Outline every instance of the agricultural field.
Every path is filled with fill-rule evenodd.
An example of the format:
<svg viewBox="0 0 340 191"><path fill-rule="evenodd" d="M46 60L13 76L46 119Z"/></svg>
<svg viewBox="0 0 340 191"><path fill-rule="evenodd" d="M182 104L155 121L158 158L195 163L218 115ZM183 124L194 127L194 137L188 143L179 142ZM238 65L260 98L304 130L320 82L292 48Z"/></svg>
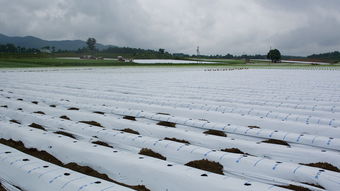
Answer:
<svg viewBox="0 0 340 191"><path fill-rule="evenodd" d="M331 67L269 68L223 68L215 69L207 67L166 67L138 67L36 68L0 69L0 190L4 189L16 191L133 191L290 191L340 191L340 70Z"/></svg>

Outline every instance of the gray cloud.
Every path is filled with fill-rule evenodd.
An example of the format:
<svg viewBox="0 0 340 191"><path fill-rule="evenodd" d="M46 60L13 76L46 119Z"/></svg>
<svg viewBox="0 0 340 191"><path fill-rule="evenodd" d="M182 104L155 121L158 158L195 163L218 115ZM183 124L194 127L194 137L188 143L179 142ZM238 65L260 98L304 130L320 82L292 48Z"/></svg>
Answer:
<svg viewBox="0 0 340 191"><path fill-rule="evenodd" d="M172 52L183 52L193 54L198 44L201 48L201 52L205 54L223 54L230 53L237 54L248 53L252 54L257 53L265 54L271 46L278 48L285 54L296 55L305 55L313 53L336 50L340 50L340 10L340 1L336 0L244 0L240 1L228 0L98 0L56 0L52 1L40 0L0 0L0 32L12 36L34 35L44 39L85 39L90 36L96 37L100 43L155 49L164 48Z"/></svg>

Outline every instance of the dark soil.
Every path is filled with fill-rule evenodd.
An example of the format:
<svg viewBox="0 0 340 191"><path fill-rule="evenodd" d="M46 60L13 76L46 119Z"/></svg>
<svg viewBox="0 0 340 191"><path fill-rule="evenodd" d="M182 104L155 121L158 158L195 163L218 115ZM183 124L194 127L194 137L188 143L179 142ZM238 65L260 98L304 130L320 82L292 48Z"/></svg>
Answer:
<svg viewBox="0 0 340 191"><path fill-rule="evenodd" d="M318 188L326 190L325 188L319 185L316 185L316 184L301 182L304 184L305 184Z"/></svg>
<svg viewBox="0 0 340 191"><path fill-rule="evenodd" d="M95 121L80 121L78 122L83 123L94 126L103 127L101 124Z"/></svg>
<svg viewBox="0 0 340 191"><path fill-rule="evenodd" d="M181 143L190 144L190 142L185 140L181 140L176 138L171 138L167 137L163 139L166 140L173 141Z"/></svg>
<svg viewBox="0 0 340 191"><path fill-rule="evenodd" d="M57 165L62 166L62 162L57 159L48 153L44 151L38 151L37 149L29 148L31 149L26 148L22 142L20 141L15 141L11 139L10 140L0 139L0 143L16 149L22 152L40 159Z"/></svg>
<svg viewBox="0 0 340 191"><path fill-rule="evenodd" d="M139 191L151 191L148 189L143 185L132 186L115 181L111 179L105 174L100 173L97 171L87 166L81 166L75 163L69 163L65 165L55 157L44 151L39 151L36 149L27 149L21 141L17 142L17 141L10 140L0 139L0 143L9 146L27 154L48 162L77 172L101 179L108 181Z"/></svg>
<svg viewBox="0 0 340 191"><path fill-rule="evenodd" d="M305 165L307 166L320 168L332 171L339 172L340 172L340 169L336 167L331 164L324 162L317 162L319 163L315 163L303 164L301 165Z"/></svg>
<svg viewBox="0 0 340 191"><path fill-rule="evenodd" d="M256 126L248 126L248 128L253 129L260 129L260 127Z"/></svg>
<svg viewBox="0 0 340 191"><path fill-rule="evenodd" d="M201 121L210 122L208 120L204 119L197 119Z"/></svg>
<svg viewBox="0 0 340 191"><path fill-rule="evenodd" d="M293 185L285 185L287 186L280 185L276 185L279 187L285 188L296 191L312 191L310 189L299 186Z"/></svg>
<svg viewBox="0 0 340 191"><path fill-rule="evenodd" d="M104 115L106 113L99 111L94 111L93 113Z"/></svg>
<svg viewBox="0 0 340 191"><path fill-rule="evenodd" d="M48 105L51 107L55 108L57 106L55 105Z"/></svg>
<svg viewBox="0 0 340 191"><path fill-rule="evenodd" d="M8 191L6 190L5 189L0 182L0 191Z"/></svg>
<svg viewBox="0 0 340 191"><path fill-rule="evenodd" d="M33 113L45 115L45 113L41 111L35 111L37 112L33 112Z"/></svg>
<svg viewBox="0 0 340 191"><path fill-rule="evenodd" d="M223 131L215 130L210 130L212 129L208 130L202 133L206 134L215 135L216 136L227 137L227 136Z"/></svg>
<svg viewBox="0 0 340 191"><path fill-rule="evenodd" d="M7 108L9 107L7 105L3 105L1 106L0 107Z"/></svg>
<svg viewBox="0 0 340 191"><path fill-rule="evenodd" d="M175 128L176 127L176 123L169 122L163 121L161 121L157 123L157 125L169 127Z"/></svg>
<svg viewBox="0 0 340 191"><path fill-rule="evenodd" d="M37 104L39 103L37 101L33 101L30 103Z"/></svg>
<svg viewBox="0 0 340 191"><path fill-rule="evenodd" d="M68 110L79 110L79 108L71 107L72 108L68 108Z"/></svg>
<svg viewBox="0 0 340 191"><path fill-rule="evenodd" d="M132 121L136 121L136 118L132 116L124 116L123 119L132 120Z"/></svg>
<svg viewBox="0 0 340 191"><path fill-rule="evenodd" d="M16 99L19 101L23 101L24 100L20 98Z"/></svg>
<svg viewBox="0 0 340 191"><path fill-rule="evenodd" d="M23 109L22 108L18 108L17 110L22 111Z"/></svg>
<svg viewBox="0 0 340 191"><path fill-rule="evenodd" d="M66 132L62 131L58 131L53 133L58 134L66 136L71 138L76 139L73 134Z"/></svg>
<svg viewBox="0 0 340 191"><path fill-rule="evenodd" d="M69 116L64 115L59 117L62 119L69 120L71 119L68 117Z"/></svg>
<svg viewBox="0 0 340 191"><path fill-rule="evenodd" d="M228 152L240 154L248 154L243 152L237 148L225 148L227 149L223 149L220 151L227 152Z"/></svg>
<svg viewBox="0 0 340 191"><path fill-rule="evenodd" d="M290 145L285 141L273 139L270 139L262 141L264 143L276 144L288 146L290 147Z"/></svg>
<svg viewBox="0 0 340 191"><path fill-rule="evenodd" d="M170 114L166 113L159 112L161 113L157 113L155 114L164 115L169 115L170 117Z"/></svg>
<svg viewBox="0 0 340 191"><path fill-rule="evenodd" d="M42 126L38 124L34 123L33 123L30 125L28 126L30 127L42 130L46 131L46 129Z"/></svg>
<svg viewBox="0 0 340 191"><path fill-rule="evenodd" d="M101 141L95 141L91 143L95 144L107 147L112 148L113 148L113 147L106 143Z"/></svg>
<svg viewBox="0 0 340 191"><path fill-rule="evenodd" d="M10 120L10 122L18 124L22 124L16 120L12 119L14 120Z"/></svg>
<svg viewBox="0 0 340 191"><path fill-rule="evenodd" d="M144 148L142 148L139 153L139 154L148 156L156 158L163 160L166 160L166 157L162 156L161 154L157 153L150 149Z"/></svg>
<svg viewBox="0 0 340 191"><path fill-rule="evenodd" d="M140 133L139 132L129 128L125 128L125 129L119 131L121 131L133 134L139 135Z"/></svg>
<svg viewBox="0 0 340 191"><path fill-rule="evenodd" d="M184 165L199 169L214 173L220 174L224 175L223 170L223 166L219 163L212 161L211 161L204 159L205 160L200 160L192 161Z"/></svg>

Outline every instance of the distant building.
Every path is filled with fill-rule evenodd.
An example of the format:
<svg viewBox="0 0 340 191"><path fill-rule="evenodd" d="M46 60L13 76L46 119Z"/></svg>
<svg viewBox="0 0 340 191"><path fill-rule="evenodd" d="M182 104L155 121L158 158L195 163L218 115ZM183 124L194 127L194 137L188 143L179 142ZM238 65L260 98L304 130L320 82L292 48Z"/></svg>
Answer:
<svg viewBox="0 0 340 191"><path fill-rule="evenodd" d="M102 57L96 57L92 55L83 55L79 57L81 58L79 59L92 60L104 60L104 58Z"/></svg>
<svg viewBox="0 0 340 191"><path fill-rule="evenodd" d="M42 53L51 53L53 52L49 49L45 48L41 48L40 51Z"/></svg>

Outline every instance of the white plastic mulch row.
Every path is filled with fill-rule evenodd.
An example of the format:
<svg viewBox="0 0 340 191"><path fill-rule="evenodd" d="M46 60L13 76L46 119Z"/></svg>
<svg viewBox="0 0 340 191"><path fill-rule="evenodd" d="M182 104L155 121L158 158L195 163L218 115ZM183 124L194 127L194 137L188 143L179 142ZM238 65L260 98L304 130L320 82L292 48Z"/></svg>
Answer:
<svg viewBox="0 0 340 191"><path fill-rule="evenodd" d="M86 191L132 191L131 189L109 182L72 171L38 159L7 146L0 144L0 172L1 178L0 180L4 187L10 190L19 190L18 187L28 191L44 191L48 190L79 191L83 190Z"/></svg>
<svg viewBox="0 0 340 191"><path fill-rule="evenodd" d="M280 108L284 103L284 99L280 104L265 108L261 106L255 105L251 102L246 104L238 104L221 102L215 102L207 101L195 103L193 100L187 99L188 100L179 99L165 100L157 97L151 99L147 97L143 98L137 97L127 94L126 93L123 97L121 93L107 92L101 92L98 96L95 91L84 91L77 89L70 89L62 87L55 88L55 87L25 87L24 91L20 91L21 86L15 87L18 88L18 92L25 95L28 91L42 91L47 88L48 88L50 93L59 94L65 96L87 97L95 99L103 99L111 101L109 102L115 101L120 103L132 104L157 106L176 108L180 108L190 110L195 110L209 113L210 112L216 112L225 115L240 115L243 117L252 117L257 118L260 120L266 120L270 119L275 121L284 122L290 122L300 124L334 127L338 127L340 123L335 117L340 113L336 108L339 106L334 105L325 110L321 108L320 110L316 108L318 105L310 106L310 111L306 111L305 108L309 108L308 105L304 106L300 103L290 109ZM304 109L300 111L301 107Z"/></svg>
<svg viewBox="0 0 340 191"><path fill-rule="evenodd" d="M86 112L82 110L78 111L71 111L60 108L61 107L54 108L21 102L20 107L24 108L24 112L15 109L20 106L11 101L6 100L5 104L8 104L8 109L0 109L0 112L3 116L2 120L9 120L14 119L28 125L34 122L43 125L53 128L52 123L57 127L63 128L72 122L60 120L59 116L66 115L72 120L81 121L95 119L105 127L111 129L123 129L130 128L146 136L164 139L166 137L171 138L184 139L195 145L212 149L237 148L244 152L257 156L275 159L279 161L283 161L299 163L327 162L340 168L340 160L339 162L340 153L330 150L310 148L302 148L292 145L291 147L280 145L262 143L255 141L238 139L228 137L208 136L200 132L189 131L179 128L169 128L151 124L147 124L136 121L115 118L114 116L102 115ZM48 115L28 114L27 112L31 113L35 111L43 111Z"/></svg>
<svg viewBox="0 0 340 191"><path fill-rule="evenodd" d="M280 108L283 103L266 108L256 105L245 105L226 102L216 102L206 101L202 103L193 103L193 101L189 99L167 99L155 98L151 99L147 98L135 97L128 94L121 96L121 94L112 92L100 92L102 93L94 98L108 99L112 101L139 103L140 104L157 105L188 109L192 110L193 109L209 112L213 111L213 112L236 114L247 116L260 117L268 119L275 119L281 121L285 121L298 122L308 124L313 124L329 126L340 126L340 122L333 118L339 112L336 105L323 109L324 108L319 106L318 110L316 105L310 106L310 110L315 112L306 112L305 110L301 111L297 110L297 108L309 108L308 104L304 107L301 103L289 109ZM50 92L58 94L64 94L72 96L77 96L82 95L88 97L93 97L95 91L91 92L83 92L77 89L70 92L68 92L66 88L61 87L57 89L51 88ZM43 87L35 88L30 87L30 89L37 91L42 91ZM319 111L318 116L313 116L312 114L317 112Z"/></svg>
<svg viewBox="0 0 340 191"><path fill-rule="evenodd" d="M281 188L266 184L238 179L231 177L219 175L188 167L144 156L129 153L122 151L80 141L76 141L71 138L31 128L12 125L1 123L0 130L0 134L1 138L21 141L29 148L36 148L39 150L44 150L51 154L64 163L74 162L82 166L88 166L102 173L106 174L111 178L117 181L132 185L144 184L151 190L167 190L171 191L182 190L196 190L200 191L213 190L229 190L234 191L241 190L261 191L268 190L273 191L287 190Z"/></svg>
<svg viewBox="0 0 340 191"><path fill-rule="evenodd" d="M34 122L44 126L44 127L55 131L60 129L79 135L85 135L90 137L94 136L103 141L115 145L126 145L141 148L149 148L165 156L168 160L182 164L195 160L207 159L221 163L224 167L225 172L247 177L264 182L274 182L278 184L299 184L291 182L294 181L320 185L330 190L335 190L340 182L340 177L339 173L332 172L291 163L275 161L268 159L218 151L196 146L148 137L126 133L114 130L109 130L99 127L87 127L87 125L66 120L61 122L60 120L46 116L40 115L36 117L31 114L22 114L22 112L12 111L8 111L8 116L13 117L20 118L23 123L30 123Z"/></svg>

